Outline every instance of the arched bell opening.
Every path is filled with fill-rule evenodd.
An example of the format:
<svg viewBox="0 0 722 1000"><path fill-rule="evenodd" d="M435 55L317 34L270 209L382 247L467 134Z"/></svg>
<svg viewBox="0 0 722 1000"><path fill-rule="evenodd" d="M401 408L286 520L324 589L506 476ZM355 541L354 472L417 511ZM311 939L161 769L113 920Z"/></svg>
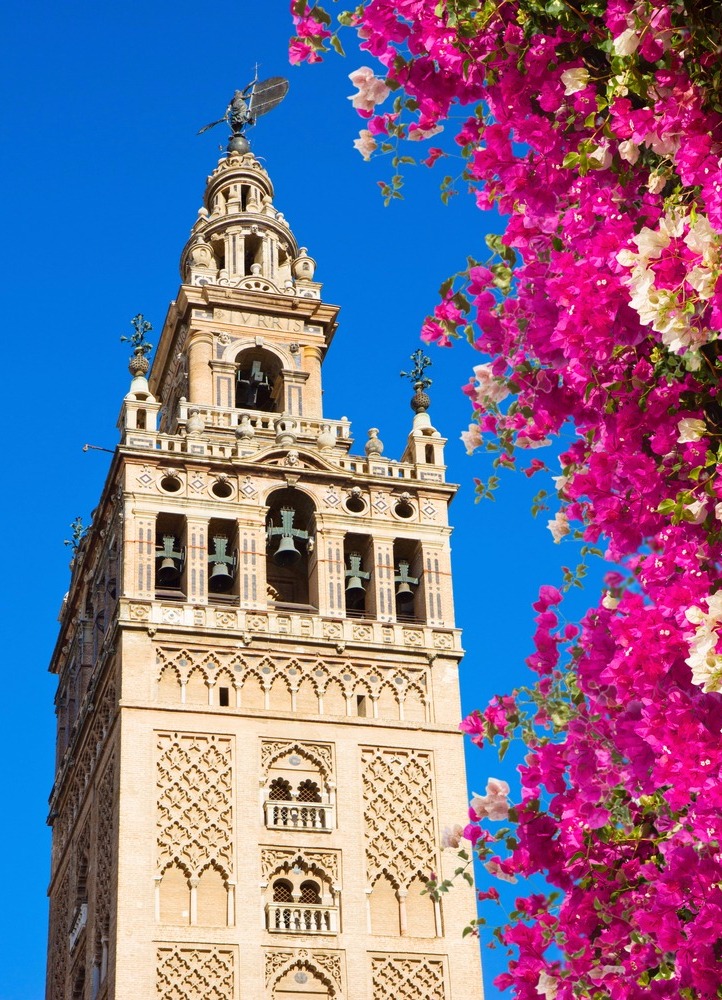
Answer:
<svg viewBox="0 0 722 1000"><path fill-rule="evenodd" d="M373 564L372 542L371 537L353 533L345 535L344 544L345 588L345 601L346 613L347 617L365 618L372 612L371 586L371 568Z"/></svg>
<svg viewBox="0 0 722 1000"><path fill-rule="evenodd" d="M182 599L185 593L185 573L186 529L185 519L181 515L162 513L156 519L155 576L155 593L157 598L168 599Z"/></svg>
<svg viewBox="0 0 722 1000"><path fill-rule="evenodd" d="M420 622L425 620L421 590L422 562L422 555L420 543L412 539L395 539L393 548L394 558L394 579L396 614L397 621Z"/></svg>
<svg viewBox="0 0 722 1000"><path fill-rule="evenodd" d="M236 357L236 377L235 400L236 409L253 410L267 412L283 412L284 407L283 390L283 381L281 377L282 363L274 354L257 346L243 351Z"/></svg>
<svg viewBox="0 0 722 1000"><path fill-rule="evenodd" d="M299 490L288 488L275 491L269 498L269 510L266 523L267 529L267 581L269 602L273 605L308 609L317 605L317 574L315 544L315 509L311 499Z"/></svg>
<svg viewBox="0 0 722 1000"><path fill-rule="evenodd" d="M237 525L235 521L213 517L209 523L208 536L208 600L214 603L233 603L238 595L238 554Z"/></svg>
<svg viewBox="0 0 722 1000"><path fill-rule="evenodd" d="M245 235L244 246L244 274L249 276L262 273L264 241L260 235Z"/></svg>

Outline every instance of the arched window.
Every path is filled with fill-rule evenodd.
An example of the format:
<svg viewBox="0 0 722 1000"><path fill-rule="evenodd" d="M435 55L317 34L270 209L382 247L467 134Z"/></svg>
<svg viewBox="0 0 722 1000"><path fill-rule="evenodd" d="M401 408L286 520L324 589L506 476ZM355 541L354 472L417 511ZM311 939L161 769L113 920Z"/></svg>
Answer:
<svg viewBox="0 0 722 1000"><path fill-rule="evenodd" d="M322 801L319 787L317 783L309 779L305 779L298 785L297 801L302 802L320 802Z"/></svg>
<svg viewBox="0 0 722 1000"><path fill-rule="evenodd" d="M277 605L295 605L305 609L316 604L315 593L309 582L316 579L316 552L313 544L315 524L315 508L309 497L299 489L287 488L275 491L268 499L269 511L267 518L268 543L266 568L269 591L272 601Z"/></svg>
<svg viewBox="0 0 722 1000"><path fill-rule="evenodd" d="M292 884L288 881L284 879L277 879L273 884L273 902L293 902L293 891Z"/></svg>
<svg viewBox="0 0 722 1000"><path fill-rule="evenodd" d="M290 801L292 797L292 787L289 781L281 777L273 779L269 787L268 798L272 800Z"/></svg>
<svg viewBox="0 0 722 1000"><path fill-rule="evenodd" d="M306 904L321 905L321 898L318 884L312 881L306 881L301 884L300 889L300 902Z"/></svg>
<svg viewBox="0 0 722 1000"><path fill-rule="evenodd" d="M283 381L280 377L282 366L280 360L272 353L259 347L255 347L243 351L237 357L235 405L240 409L270 412L284 412Z"/></svg>

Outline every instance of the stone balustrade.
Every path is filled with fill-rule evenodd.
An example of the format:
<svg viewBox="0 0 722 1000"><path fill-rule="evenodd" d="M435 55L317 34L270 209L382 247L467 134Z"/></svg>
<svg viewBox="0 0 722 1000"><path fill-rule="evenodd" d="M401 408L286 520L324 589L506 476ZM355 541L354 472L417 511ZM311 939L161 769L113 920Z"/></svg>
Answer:
<svg viewBox="0 0 722 1000"><path fill-rule="evenodd" d="M267 930L274 933L311 934L338 934L338 911L337 907L318 904L270 903L266 905Z"/></svg>
<svg viewBox="0 0 722 1000"><path fill-rule="evenodd" d="M266 827L270 829L285 829L304 830L316 832L330 832L334 826L334 808L332 804L325 803L305 802L294 800L271 800L265 802L265 819Z"/></svg>

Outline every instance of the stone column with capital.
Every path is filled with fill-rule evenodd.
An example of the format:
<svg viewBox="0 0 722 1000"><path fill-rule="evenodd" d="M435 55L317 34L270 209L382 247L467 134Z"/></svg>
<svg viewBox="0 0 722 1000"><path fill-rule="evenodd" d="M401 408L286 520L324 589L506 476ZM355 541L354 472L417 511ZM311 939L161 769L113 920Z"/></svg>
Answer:
<svg viewBox="0 0 722 1000"><path fill-rule="evenodd" d="M211 366L213 342L213 337L210 331L196 329L190 329L187 342L188 366L189 403L202 406L213 405L213 391Z"/></svg>

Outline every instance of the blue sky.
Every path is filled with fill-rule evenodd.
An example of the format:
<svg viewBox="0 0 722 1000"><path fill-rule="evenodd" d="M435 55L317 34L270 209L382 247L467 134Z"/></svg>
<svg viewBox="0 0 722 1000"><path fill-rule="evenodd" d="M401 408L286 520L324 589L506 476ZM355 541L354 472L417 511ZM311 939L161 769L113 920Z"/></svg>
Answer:
<svg viewBox="0 0 722 1000"><path fill-rule="evenodd" d="M264 159L276 187L276 203L317 262L326 300L341 305L340 328L324 369L325 409L330 417L349 416L360 451L369 427L378 427L389 457L400 457L411 420L409 385L399 379L444 277L464 266L466 254L484 255L484 233L501 230L501 220L479 213L463 195L444 208L438 196L439 180L456 167L408 168L405 200L384 209L377 185L393 172L387 160L365 164L351 145L362 124L345 98L354 91L346 75L368 59L332 57L321 66L290 68L285 53L290 24L285 1L198 3L132 0L122 5L18 3L5 16L6 52L0 66L4 95L1 108L5 297L4 397L5 487L2 494L6 565L2 583L7 628L3 691L3 856L7 859L0 1000L41 1000L44 984L49 835L45 822L53 765L55 680L45 671L57 634L56 616L68 582L69 524L78 513L87 521L100 492L110 457L101 451L82 452L85 442L111 449L117 441L116 419L128 383L126 346L118 341L139 311L159 329L179 283L178 260L226 132L222 128L197 138L197 128L221 115L235 88L248 83L257 60L261 76L289 75L292 87L284 103L255 128L254 151ZM528 510L541 481L506 474L496 502L474 505L473 476L489 476L486 457L467 458L458 436L468 422L468 403L458 390L479 358L462 342L450 351L433 350L432 420L449 440L447 477L463 486L453 505L457 618L464 630L463 696L467 711L524 680L523 658L530 652L534 598L541 582L558 583L560 562L575 562L571 550L553 545L543 517L533 521ZM489 774L514 776L512 765L471 749L468 784L481 792ZM487 984L500 968L494 955L485 958Z"/></svg>

